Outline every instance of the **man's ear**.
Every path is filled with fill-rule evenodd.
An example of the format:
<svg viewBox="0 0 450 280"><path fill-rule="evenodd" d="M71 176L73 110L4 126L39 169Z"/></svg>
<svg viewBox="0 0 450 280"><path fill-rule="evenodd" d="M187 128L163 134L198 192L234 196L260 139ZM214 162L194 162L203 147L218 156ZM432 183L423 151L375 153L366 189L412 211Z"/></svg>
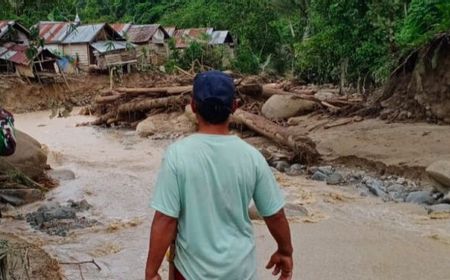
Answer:
<svg viewBox="0 0 450 280"><path fill-rule="evenodd" d="M194 99L191 99L191 101L190 105L193 112L195 115L197 112L196 104L194 100Z"/></svg>
<svg viewBox="0 0 450 280"><path fill-rule="evenodd" d="M238 103L236 99L234 100L233 101L231 112L233 114L238 108Z"/></svg>

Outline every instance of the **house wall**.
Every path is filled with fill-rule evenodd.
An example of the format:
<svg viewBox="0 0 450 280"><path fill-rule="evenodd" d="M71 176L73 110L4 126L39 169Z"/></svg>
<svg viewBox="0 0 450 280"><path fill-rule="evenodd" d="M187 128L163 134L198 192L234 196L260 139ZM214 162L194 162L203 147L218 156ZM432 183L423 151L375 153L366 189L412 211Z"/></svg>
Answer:
<svg viewBox="0 0 450 280"><path fill-rule="evenodd" d="M21 65L15 64L16 72L19 76L23 76L31 78L34 78L34 74L31 66L27 66Z"/></svg>
<svg viewBox="0 0 450 280"><path fill-rule="evenodd" d="M68 55L74 58L76 57L76 54L78 54L80 60L79 63L80 67L86 68L88 67L90 63L89 58L89 45L87 44L71 44L69 45L64 45L63 47L63 51L64 55Z"/></svg>

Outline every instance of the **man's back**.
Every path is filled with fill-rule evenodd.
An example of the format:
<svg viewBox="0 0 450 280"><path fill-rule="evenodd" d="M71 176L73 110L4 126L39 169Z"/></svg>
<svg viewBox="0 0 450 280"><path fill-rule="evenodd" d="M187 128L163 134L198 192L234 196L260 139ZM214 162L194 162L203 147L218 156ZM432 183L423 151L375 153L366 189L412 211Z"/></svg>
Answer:
<svg viewBox="0 0 450 280"><path fill-rule="evenodd" d="M255 248L252 227L248 214L249 202L254 199L257 207L263 216L269 216L278 212L283 206L284 202L271 171L262 155L255 149L236 136L201 134L195 134L174 144L167 150L157 185L152 207L164 214L178 219L178 232L175 265L187 279L256 279Z"/></svg>

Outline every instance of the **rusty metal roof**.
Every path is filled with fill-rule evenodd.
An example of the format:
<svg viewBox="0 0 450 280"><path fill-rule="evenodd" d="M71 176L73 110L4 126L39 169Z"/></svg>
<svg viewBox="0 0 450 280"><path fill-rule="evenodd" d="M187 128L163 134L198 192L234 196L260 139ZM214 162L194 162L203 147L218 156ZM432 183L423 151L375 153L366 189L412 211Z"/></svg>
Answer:
<svg viewBox="0 0 450 280"><path fill-rule="evenodd" d="M6 60L14 63L17 64L25 65L25 66L29 65L30 61L28 59L26 55L26 51L29 47L22 45L18 45L14 43L7 43L0 47L0 59Z"/></svg>
<svg viewBox="0 0 450 280"><path fill-rule="evenodd" d="M150 24L146 25L132 25L126 33L126 35L125 35L130 42L135 43L145 43L150 41L157 32L159 30L164 33L164 38L162 38L162 42L165 38L169 38L169 36L165 30L158 24Z"/></svg>
<svg viewBox="0 0 450 280"><path fill-rule="evenodd" d="M61 43L69 34L71 30L75 28L75 26L68 22L39 22L38 26L39 32L39 36L44 39L46 45L47 44L54 44Z"/></svg>
<svg viewBox="0 0 450 280"><path fill-rule="evenodd" d="M202 39L202 36L206 34L207 36L211 36L213 32L213 28L192 28L190 29L179 29L174 32L174 36L173 37L175 38L176 48L184 48L188 47L189 43L192 41L198 40Z"/></svg>
<svg viewBox="0 0 450 280"><path fill-rule="evenodd" d="M115 24L111 24L111 27L118 33L122 36L124 36L125 33L128 32L128 31L132 25L131 23L113 23Z"/></svg>

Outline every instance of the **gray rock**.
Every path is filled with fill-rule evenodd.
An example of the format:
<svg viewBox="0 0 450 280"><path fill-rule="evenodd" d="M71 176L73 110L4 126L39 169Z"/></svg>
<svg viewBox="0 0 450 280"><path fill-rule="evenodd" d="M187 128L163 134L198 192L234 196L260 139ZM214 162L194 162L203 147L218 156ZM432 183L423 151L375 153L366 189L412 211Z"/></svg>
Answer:
<svg viewBox="0 0 450 280"><path fill-rule="evenodd" d="M279 161L275 162L275 168L280 172L285 172L289 167L290 169L290 166L288 162L284 161Z"/></svg>
<svg viewBox="0 0 450 280"><path fill-rule="evenodd" d="M324 174L329 175L333 174L334 170L332 166L320 166L319 168L318 166L318 171L322 172Z"/></svg>
<svg viewBox="0 0 450 280"><path fill-rule="evenodd" d="M44 198L44 194L39 190L35 189L0 189L0 201L6 202L9 203L14 206L20 206L40 200Z"/></svg>
<svg viewBox="0 0 450 280"><path fill-rule="evenodd" d="M393 184L387 187L387 191L389 192L400 193L404 191L405 189L405 187L403 185L395 183L396 184Z"/></svg>
<svg viewBox="0 0 450 280"><path fill-rule="evenodd" d="M317 102L302 99L295 96L285 95L273 95L265 102L262 108L262 113L266 118L273 119L285 119L305 114L312 112L315 108Z"/></svg>
<svg viewBox="0 0 450 280"><path fill-rule="evenodd" d="M405 200L405 202L411 203L424 204L430 204L428 205L435 203L435 199L430 191L415 191L417 192L413 192L409 193Z"/></svg>
<svg viewBox="0 0 450 280"><path fill-rule="evenodd" d="M382 181L375 179L370 179L365 181L365 184L370 192L375 195L380 197L384 197L386 194L387 193L383 190L384 186L382 182Z"/></svg>
<svg viewBox="0 0 450 280"><path fill-rule="evenodd" d="M313 174L318 171L318 167L316 166L312 166L307 169L308 174Z"/></svg>
<svg viewBox="0 0 450 280"><path fill-rule="evenodd" d="M286 170L286 174L290 176L296 176L303 175L305 173L305 169L306 167L300 164L294 164Z"/></svg>
<svg viewBox="0 0 450 280"><path fill-rule="evenodd" d="M154 135L157 131L157 129L154 123L153 118L147 118L139 123L136 128L136 133L141 137L146 137Z"/></svg>
<svg viewBox="0 0 450 280"><path fill-rule="evenodd" d="M435 204L437 205L428 206L424 207L428 210L428 213L450 213L450 204Z"/></svg>
<svg viewBox="0 0 450 280"><path fill-rule="evenodd" d="M47 174L52 178L57 180L64 181L74 180L75 178L75 174L73 171L65 169L53 169L47 172Z"/></svg>
<svg viewBox="0 0 450 280"><path fill-rule="evenodd" d="M329 185L338 185L345 182L344 178L340 173L336 172L334 172L334 173L327 177L326 179L326 183Z"/></svg>
<svg viewBox="0 0 450 280"><path fill-rule="evenodd" d="M429 176L435 181L439 184L436 187L437 190L443 193L448 193L450 190L450 161L446 160L442 160L440 161L434 162L434 163L427 167L426 171Z"/></svg>
<svg viewBox="0 0 450 280"><path fill-rule="evenodd" d="M317 181L325 181L327 179L327 175L319 171L317 171L312 175L311 179Z"/></svg>

